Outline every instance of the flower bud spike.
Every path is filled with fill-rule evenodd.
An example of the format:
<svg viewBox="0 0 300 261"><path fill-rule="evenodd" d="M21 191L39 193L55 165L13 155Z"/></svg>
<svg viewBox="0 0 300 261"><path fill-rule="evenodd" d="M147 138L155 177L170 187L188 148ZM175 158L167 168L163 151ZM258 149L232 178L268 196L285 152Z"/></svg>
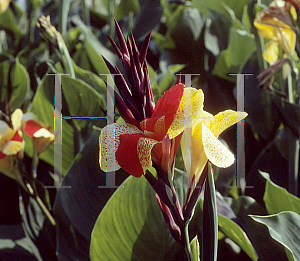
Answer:
<svg viewBox="0 0 300 261"><path fill-rule="evenodd" d="M176 241L180 243L181 241L181 231L179 227L174 221L173 217L169 209L161 200L158 194L156 194L156 198L157 200L164 217L167 225L172 236Z"/></svg>
<svg viewBox="0 0 300 261"><path fill-rule="evenodd" d="M151 31L146 37L141 48L139 57L141 64L142 64L146 62L145 58L146 58L147 51L149 46L151 34L153 32Z"/></svg>
<svg viewBox="0 0 300 261"><path fill-rule="evenodd" d="M126 55L129 56L129 54L126 44L125 40L119 25L115 18L114 19L116 27L116 32L119 42L121 48L121 52Z"/></svg>
<svg viewBox="0 0 300 261"><path fill-rule="evenodd" d="M140 82L143 82L144 78L143 72L142 69L141 63L139 59L139 52L134 39L133 34L131 31L131 38L132 44L133 56L135 64L139 79L140 79ZM143 91L143 88L142 89Z"/></svg>
<svg viewBox="0 0 300 261"><path fill-rule="evenodd" d="M115 51L120 60L122 60L122 53L119 49L116 44L113 40L108 34L107 36L108 38L111 43L113 48L114 48Z"/></svg>
<svg viewBox="0 0 300 261"><path fill-rule="evenodd" d="M117 74L117 72L115 68L113 66L105 57L101 55L109 70L111 74Z"/></svg>

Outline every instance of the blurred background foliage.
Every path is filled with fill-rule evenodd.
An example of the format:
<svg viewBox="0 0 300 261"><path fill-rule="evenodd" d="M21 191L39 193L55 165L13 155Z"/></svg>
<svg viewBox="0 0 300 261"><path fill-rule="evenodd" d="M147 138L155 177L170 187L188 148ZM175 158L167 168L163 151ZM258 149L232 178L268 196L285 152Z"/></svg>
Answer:
<svg viewBox="0 0 300 261"><path fill-rule="evenodd" d="M192 75L192 87L203 89L205 96L205 110L213 114L226 109L236 110L236 76L231 74L245 73L244 96L245 111L249 114L245 121L245 172L247 188L245 192L231 185L236 185L236 166L226 169L215 169L219 219L219 260L300 260L299 246L300 218L298 191L293 191L294 196L286 191L289 187L288 171L290 154L287 146L288 132L292 131L299 138L299 108L297 104L291 104L259 87L257 76L261 73L257 32L253 25L255 15L272 1L236 0L195 0L191 1L177 0L113 0L64 0L60 1L22 0L10 2L6 10L0 12L0 110L5 111L7 103L12 111L17 108L33 112L54 130L53 110L54 96L54 76L48 75L52 73L69 74L62 77L62 116L73 116L106 117L100 107L106 109L106 75L109 71L102 57L121 68L120 63L107 37L115 38L115 17L125 35L132 31L139 49L146 35L152 30L152 35L147 56L148 67L153 94L156 100L175 83L179 73ZM51 206L57 221L57 228L52 227L47 221L38 206L19 188L16 182L0 174L0 260L88 260L92 229L100 212L116 188L97 188L106 184L106 175L98 167L98 142L99 130L106 125L106 119L62 119L63 178L62 185L72 188L48 188L50 197L44 199ZM58 177L53 177L54 145L41 154L37 177L45 186L53 186ZM55 37L48 38L36 24L41 15L50 16L51 23L56 29ZM191 238L202 233L200 223L202 212L200 200L190 227ZM231 127L220 137L236 155L236 127ZM136 244L121 260L144 260ZM33 152L30 139L26 138L24 163L29 169ZM164 250L160 260L172 260L171 252L176 253L176 247L172 241ZM285 230L286 237L279 238L273 231L284 223L290 227ZM149 223L162 218L157 206L152 206L156 215L146 217ZM116 175L116 185L120 185L129 175L121 170ZM141 193L153 196L143 180L137 180L144 189ZM139 236L144 240L152 242L145 229ZM112 218L115 209L107 207L106 218ZM178 153L176 168L183 169L182 160ZM119 189L113 197L130 197ZM276 217L252 217L248 215L269 215ZM156 255L148 252L150 261ZM126 184L136 185L130 178ZM114 120L119 120L117 110ZM143 203L138 199L137 205Z"/></svg>

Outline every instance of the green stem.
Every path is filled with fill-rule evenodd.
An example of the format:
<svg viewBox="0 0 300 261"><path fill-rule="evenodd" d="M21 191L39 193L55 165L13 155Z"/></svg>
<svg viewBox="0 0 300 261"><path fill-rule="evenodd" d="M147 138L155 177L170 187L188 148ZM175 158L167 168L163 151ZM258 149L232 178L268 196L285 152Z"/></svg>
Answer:
<svg viewBox="0 0 300 261"><path fill-rule="evenodd" d="M188 261L192 261L191 255L191 251L189 239L188 224L186 224L185 227L184 231L185 239L184 246L185 260Z"/></svg>
<svg viewBox="0 0 300 261"><path fill-rule="evenodd" d="M54 219L49 211L39 196L36 196L35 198L37 202L41 208L45 215L53 226L57 225L56 224L55 220Z"/></svg>
<svg viewBox="0 0 300 261"><path fill-rule="evenodd" d="M298 181L299 159L299 139L293 134L291 130L288 130L288 140L289 146L288 144L289 150L288 175L288 191L296 196L297 196L298 192ZM292 104L294 104L293 88L293 84L292 80L291 69L289 65L288 79L287 77L288 91L288 101Z"/></svg>

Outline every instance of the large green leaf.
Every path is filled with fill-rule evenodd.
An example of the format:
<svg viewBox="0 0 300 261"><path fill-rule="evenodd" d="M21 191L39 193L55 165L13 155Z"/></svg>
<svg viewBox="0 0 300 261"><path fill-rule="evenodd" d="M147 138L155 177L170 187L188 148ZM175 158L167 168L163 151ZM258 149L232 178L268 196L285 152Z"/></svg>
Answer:
<svg viewBox="0 0 300 261"><path fill-rule="evenodd" d="M252 244L258 256L259 260L277 260L284 261L288 260L286 256L284 247L269 235L267 227L261 224L254 221L249 215L267 215L266 210L259 205L253 198L246 196L241 196L237 199L232 200L231 206L237 216L237 222L246 233Z"/></svg>
<svg viewBox="0 0 300 261"><path fill-rule="evenodd" d="M215 66L213 70L213 74L225 79L236 82L236 75L232 76L228 74L233 74L240 73L243 67L255 49L255 44L253 35L250 35L246 30L242 30L237 23L230 29L229 41L227 49L222 51L216 62Z"/></svg>
<svg viewBox="0 0 300 261"><path fill-rule="evenodd" d="M137 0L121 0L120 4L117 7L117 9L115 15L115 19L118 20L122 19L123 17L128 15L131 13L135 14L139 12L140 8L139 1Z"/></svg>
<svg viewBox="0 0 300 261"><path fill-rule="evenodd" d="M297 197L291 194L285 189L277 185L273 182L270 179L270 178L269 174L264 172L260 171L260 173L266 180L266 185L264 197L264 201L269 214L278 214L279 212L286 211L291 211L295 212L300 215L300 199Z"/></svg>
<svg viewBox="0 0 300 261"><path fill-rule="evenodd" d="M201 12L207 16L209 15L209 10L211 10L216 11L225 15L228 15L228 9L232 12L233 12L236 17L241 20L242 18L244 6L250 1L248 0L241 0L243 1L237 0L228 0L224 1L214 0L193 0L193 5L198 8L200 12Z"/></svg>
<svg viewBox="0 0 300 261"><path fill-rule="evenodd" d="M65 176L62 185L63 187L59 189L54 206L54 212L58 223L57 238L58 254L62 260L89 260L89 247L92 229L100 212L116 188L105 187L106 183L106 173L100 170L99 163L99 140L100 130L94 129L90 137L85 143L82 150L76 156ZM115 184L116 186L123 182L128 175L125 171L120 170L115 173Z"/></svg>
<svg viewBox="0 0 300 261"><path fill-rule="evenodd" d="M22 35L21 29L20 28L16 21L15 17L12 10L9 7L4 13L0 15L0 29L2 29L6 30L15 42L16 46L18 44L20 39Z"/></svg>
<svg viewBox="0 0 300 261"><path fill-rule="evenodd" d="M131 176L122 184L110 199L98 218L93 230L91 243L90 254L92 260L137 260L175 260L176 256L180 261L181 248L177 242L171 237L155 197L155 192L144 177L138 179ZM180 199L182 194L183 188L178 196ZM182 176L179 175L178 179L181 180Z"/></svg>
<svg viewBox="0 0 300 261"><path fill-rule="evenodd" d="M257 260L257 257L254 249L249 239L243 230L242 230L240 226L235 223L235 222L220 214L218 214L218 224L220 229L225 235L231 239L239 246L243 249L252 260Z"/></svg>
<svg viewBox="0 0 300 261"><path fill-rule="evenodd" d="M300 241L300 216L293 212L289 211L285 211L278 214L267 216L251 216L251 218L258 222L267 226L271 236L285 247L286 253L289 261L300 260L300 247L299 249Z"/></svg>
<svg viewBox="0 0 300 261"><path fill-rule="evenodd" d="M111 52L103 45L102 44L93 33L90 27L88 27L81 21L79 17L75 16L72 20L82 31L84 33L85 37L84 41L86 50L88 55L89 59L91 62L97 73L102 74L109 74L109 71L102 57L102 55L113 64L116 64L117 60L116 56Z"/></svg>
<svg viewBox="0 0 300 261"><path fill-rule="evenodd" d="M37 116L40 121L50 126L53 131L54 129L54 98L55 84L53 75L46 75L42 80L40 85L38 87L34 97L32 103L30 110L32 112ZM72 127L68 124L66 120L62 120L62 173L65 173L69 167L74 157L74 132ZM54 165L54 146L52 145L45 151L39 157L44 160L49 164ZM25 136L26 145L25 148L26 153L32 156L32 145L29 138ZM65 106L63 103L63 107Z"/></svg>
<svg viewBox="0 0 300 261"><path fill-rule="evenodd" d="M9 95L9 104L12 111L21 106L25 100L29 92L30 88L30 82L28 73L24 66L17 60L13 62L7 61L0 64L0 80L1 78L0 85L0 98L1 108L4 112L4 107L6 96Z"/></svg>

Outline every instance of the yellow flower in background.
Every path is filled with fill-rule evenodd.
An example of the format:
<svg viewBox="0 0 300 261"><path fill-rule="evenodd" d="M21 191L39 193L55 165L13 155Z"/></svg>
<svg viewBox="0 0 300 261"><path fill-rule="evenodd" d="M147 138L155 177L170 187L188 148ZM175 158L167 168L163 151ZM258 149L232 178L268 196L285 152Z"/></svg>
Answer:
<svg viewBox="0 0 300 261"><path fill-rule="evenodd" d="M0 0L0 15L5 12L8 7L10 3L10 0Z"/></svg>
<svg viewBox="0 0 300 261"><path fill-rule="evenodd" d="M181 148L183 153L183 157L189 180L189 186L193 186L192 181L197 182L208 160L214 165L218 167L225 168L231 166L234 162L234 155L218 140L218 136L226 129L246 117L248 113L242 112L237 112L230 110L226 110L214 116L205 111L195 119L194 118L192 128L187 128L181 141Z"/></svg>
<svg viewBox="0 0 300 261"><path fill-rule="evenodd" d="M263 56L266 61L271 65L278 60L278 46L282 46L281 47L285 56L287 56L294 53L295 49L296 41L296 35L293 28L294 27L294 23L297 19L297 16L295 8L284 1L273 1L268 7L267 9L259 13L258 17L254 20L254 25L258 30L259 35L267 39L272 40L266 44L266 48Z"/></svg>

